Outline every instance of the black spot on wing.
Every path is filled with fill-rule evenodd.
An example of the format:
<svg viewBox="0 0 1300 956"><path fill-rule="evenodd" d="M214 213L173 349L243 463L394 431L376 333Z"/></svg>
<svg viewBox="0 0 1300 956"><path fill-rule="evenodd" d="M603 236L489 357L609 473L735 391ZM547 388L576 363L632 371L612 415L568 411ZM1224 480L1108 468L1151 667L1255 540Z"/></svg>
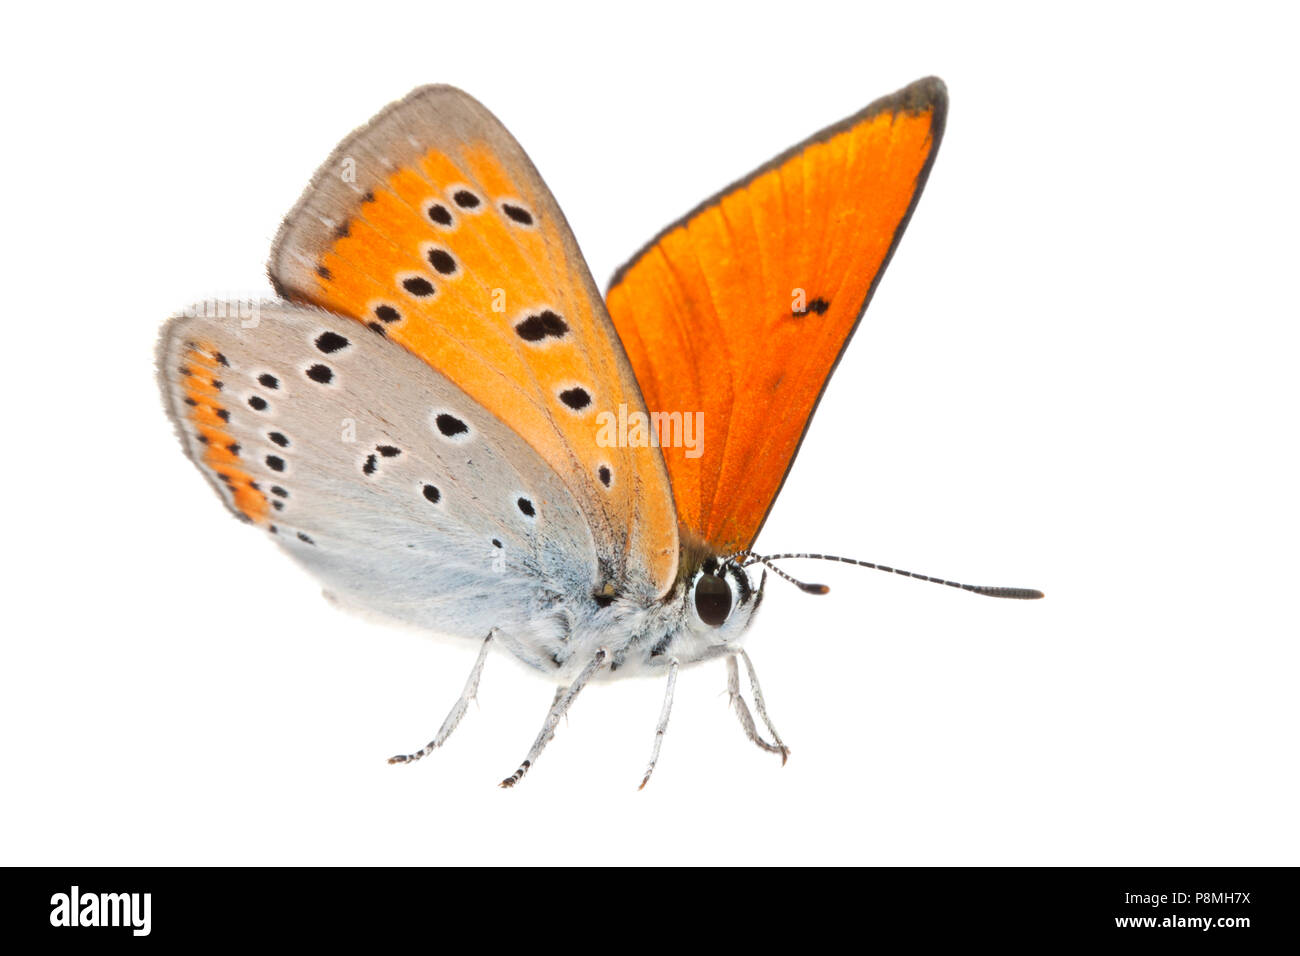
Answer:
<svg viewBox="0 0 1300 956"><path fill-rule="evenodd" d="M532 225L534 221L532 214L526 209L518 205L510 203L502 203L501 209L508 218L517 223L523 225Z"/></svg>
<svg viewBox="0 0 1300 956"><path fill-rule="evenodd" d="M422 298L433 295L435 291L434 287L428 279L418 276L414 276L402 280L402 287L413 296Z"/></svg>
<svg viewBox="0 0 1300 956"><path fill-rule="evenodd" d="M430 264L439 274L447 276L453 275L459 270L455 258L446 249L434 248L429 250L426 257Z"/></svg>
<svg viewBox="0 0 1300 956"><path fill-rule="evenodd" d="M580 411L591 405L592 400L590 395L583 387L575 387L559 392L560 399L566 406L575 411Z"/></svg>
<svg viewBox="0 0 1300 956"><path fill-rule="evenodd" d="M454 437L468 433L468 425L462 420L448 413L439 413L435 419L436 428L446 437Z"/></svg>
<svg viewBox="0 0 1300 956"><path fill-rule="evenodd" d="M791 313L798 318L812 313L819 315L824 315L828 310L830 306L829 301L821 297L817 297L807 303L803 310L796 309Z"/></svg>
<svg viewBox="0 0 1300 956"><path fill-rule="evenodd" d="M348 347L350 343L347 338L333 331L326 331L318 336L315 341L316 348L323 353L332 354Z"/></svg>
<svg viewBox="0 0 1300 956"><path fill-rule="evenodd" d="M516 333L524 340L528 342L539 342L547 338L561 339L568 333L569 328L563 318L551 310L546 310L528 316L515 325Z"/></svg>

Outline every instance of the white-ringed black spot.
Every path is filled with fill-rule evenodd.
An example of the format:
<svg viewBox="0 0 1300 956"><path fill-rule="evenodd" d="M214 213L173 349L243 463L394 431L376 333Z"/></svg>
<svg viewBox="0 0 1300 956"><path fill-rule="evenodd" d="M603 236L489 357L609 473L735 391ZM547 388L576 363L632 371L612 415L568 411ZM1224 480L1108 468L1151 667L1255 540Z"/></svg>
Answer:
<svg viewBox="0 0 1300 956"><path fill-rule="evenodd" d="M270 489L271 493L276 496L281 498L285 498L289 497L289 492L281 486L273 485Z"/></svg>
<svg viewBox="0 0 1300 956"><path fill-rule="evenodd" d="M435 202L428 205L426 212L429 219L434 223L440 226L449 227L453 224L453 218L451 213L445 206L440 203Z"/></svg>
<svg viewBox="0 0 1300 956"><path fill-rule="evenodd" d="M440 274L446 276L454 275L458 270L457 262L450 252L442 248L434 247L427 250L426 257L432 267Z"/></svg>
<svg viewBox="0 0 1300 956"><path fill-rule="evenodd" d="M271 502L274 509L278 511L282 511L284 507L284 503L279 500L275 500Z"/></svg>
<svg viewBox="0 0 1300 956"><path fill-rule="evenodd" d="M493 538L492 541L493 546L499 549L503 547L502 543L499 539Z"/></svg>
<svg viewBox="0 0 1300 956"><path fill-rule="evenodd" d="M512 221L521 225L529 226L533 225L534 221L532 214L525 208L516 204L506 202L501 203L501 211Z"/></svg>
<svg viewBox="0 0 1300 956"><path fill-rule="evenodd" d="M398 321L401 317L400 312L392 306L387 304L381 304L375 308L374 313L377 318L383 322L390 323Z"/></svg>
<svg viewBox="0 0 1300 956"><path fill-rule="evenodd" d="M230 418L230 414L229 410L222 408L217 408L215 414L224 422L229 422Z"/></svg>
<svg viewBox="0 0 1300 956"><path fill-rule="evenodd" d="M418 298L423 298L433 295L435 291L433 284L427 279L421 276L409 276L401 281L402 287L410 294Z"/></svg>
<svg viewBox="0 0 1300 956"><path fill-rule="evenodd" d="M441 496L439 489L434 485L425 483L422 489L423 496L432 503L438 503Z"/></svg>
<svg viewBox="0 0 1300 956"><path fill-rule="evenodd" d="M269 440L278 446L283 448L289 446L290 442L288 438L284 434L277 431L269 432L267 436Z"/></svg>
<svg viewBox="0 0 1300 956"><path fill-rule="evenodd" d="M390 458L395 457L401 454L401 449L390 445L377 445L376 449L383 457Z"/></svg>
<svg viewBox="0 0 1300 956"><path fill-rule="evenodd" d="M515 325L515 329L518 335L527 342L539 342L549 337L559 339L568 333L569 328L563 318L553 311L548 309L528 316Z"/></svg>
<svg viewBox="0 0 1300 956"><path fill-rule="evenodd" d="M478 195L468 189L462 188L454 192L452 198L456 205L462 209L469 210L473 210L480 206L481 200Z"/></svg>
<svg viewBox="0 0 1300 956"><path fill-rule="evenodd" d="M323 353L330 354L337 352L349 346L349 339L333 331L326 331L319 335L315 341L316 348Z"/></svg>
<svg viewBox="0 0 1300 956"><path fill-rule="evenodd" d="M258 377L258 382L264 387L274 390L279 388L279 381L273 374L265 373Z"/></svg>
<svg viewBox="0 0 1300 956"><path fill-rule="evenodd" d="M533 503L526 497L520 496L517 500L517 505L521 513L530 518L534 517L536 513Z"/></svg>
<svg viewBox="0 0 1300 956"><path fill-rule="evenodd" d="M226 446L226 450L238 458L241 448L240 444L232 442Z"/></svg>
<svg viewBox="0 0 1300 956"><path fill-rule="evenodd" d="M439 432L447 438L457 438L467 435L469 430L468 426L464 421L449 413L444 412L435 415L435 424Z"/></svg>
<svg viewBox="0 0 1300 956"><path fill-rule="evenodd" d="M297 535L298 539L308 544L314 545L315 543L313 539L306 534L302 532L298 532Z"/></svg>
<svg viewBox="0 0 1300 956"><path fill-rule="evenodd" d="M378 460L375 454L371 454L367 456L362 468L363 475L369 476L373 474L377 469Z"/></svg>
<svg viewBox="0 0 1300 956"><path fill-rule="evenodd" d="M580 411L591 405L592 400L590 395L583 387L574 387L560 392L559 397L563 404L575 411Z"/></svg>
<svg viewBox="0 0 1300 956"><path fill-rule="evenodd" d="M602 484L607 488L611 487L612 479L612 472L609 466L605 465L601 465L598 470L598 477Z"/></svg>
<svg viewBox="0 0 1300 956"><path fill-rule="evenodd" d="M321 364L315 364L306 370L306 374L308 378L320 384L329 384L333 378L333 372L328 366Z"/></svg>
<svg viewBox="0 0 1300 956"><path fill-rule="evenodd" d="M268 408L268 404L264 398L255 395L248 398L247 402L250 407L257 411L264 411Z"/></svg>
<svg viewBox="0 0 1300 956"><path fill-rule="evenodd" d="M276 455L268 455L265 459L265 464L273 471L280 473L284 472L286 465L285 460Z"/></svg>

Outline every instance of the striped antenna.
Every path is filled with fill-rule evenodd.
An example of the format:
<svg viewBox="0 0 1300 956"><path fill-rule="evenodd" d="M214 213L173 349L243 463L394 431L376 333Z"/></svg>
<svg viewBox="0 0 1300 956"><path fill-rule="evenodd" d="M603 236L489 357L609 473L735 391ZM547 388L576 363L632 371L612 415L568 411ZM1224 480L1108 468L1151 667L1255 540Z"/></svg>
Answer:
<svg viewBox="0 0 1300 956"><path fill-rule="evenodd" d="M1030 600L1044 598L1043 592L1033 589L987 586L966 584L855 559L837 556L808 553L790 553L770 555L759 555L751 551L742 551L725 558L727 563L743 558L739 565L743 567L756 563L762 564L780 576L795 584L807 593L824 594L830 592L826 585L801 582L778 568L772 562L781 560L804 559L833 561L886 572L967 591L985 596L1009 599Z"/></svg>

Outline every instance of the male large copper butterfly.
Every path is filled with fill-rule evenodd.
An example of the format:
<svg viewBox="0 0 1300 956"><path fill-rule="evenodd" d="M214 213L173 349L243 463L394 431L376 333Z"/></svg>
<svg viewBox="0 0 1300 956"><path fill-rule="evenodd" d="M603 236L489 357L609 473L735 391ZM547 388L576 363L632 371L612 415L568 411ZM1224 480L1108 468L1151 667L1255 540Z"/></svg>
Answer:
<svg viewBox="0 0 1300 956"><path fill-rule="evenodd" d="M167 324L157 351L161 389L185 450L235 515L267 531L340 597L399 620L481 643L464 692L429 745L392 761L409 763L443 744L473 698L489 648L502 647L558 684L559 691L531 751L504 787L522 779L587 681L653 673L665 676L667 692L643 786L656 764L679 667L723 657L733 704L749 739L784 758L789 751L773 727L741 639L763 599L767 569L786 556L751 551L835 365L856 327L919 199L944 130L945 85L933 78L918 81L793 147L670 225L617 273L603 301L556 202L520 146L483 106L451 86L419 88L343 140L285 220L268 265L278 301L190 310ZM990 596L1032 598L1039 592L943 583ZM765 739L741 693L738 661L744 663Z"/></svg>

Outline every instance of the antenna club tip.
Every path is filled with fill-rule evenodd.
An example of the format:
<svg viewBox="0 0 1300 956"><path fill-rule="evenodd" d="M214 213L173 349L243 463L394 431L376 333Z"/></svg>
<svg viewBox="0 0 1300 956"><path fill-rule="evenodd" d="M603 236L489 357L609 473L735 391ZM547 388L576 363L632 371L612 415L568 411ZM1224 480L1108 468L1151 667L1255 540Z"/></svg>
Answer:
<svg viewBox="0 0 1300 956"><path fill-rule="evenodd" d="M807 584L802 586L807 593L819 595L824 595L829 593L830 589L827 585L821 584Z"/></svg>
<svg viewBox="0 0 1300 956"><path fill-rule="evenodd" d="M1003 597L1022 600L1037 600L1045 597L1043 592L1035 589L1015 588L1001 588L995 589L991 592L991 596Z"/></svg>

